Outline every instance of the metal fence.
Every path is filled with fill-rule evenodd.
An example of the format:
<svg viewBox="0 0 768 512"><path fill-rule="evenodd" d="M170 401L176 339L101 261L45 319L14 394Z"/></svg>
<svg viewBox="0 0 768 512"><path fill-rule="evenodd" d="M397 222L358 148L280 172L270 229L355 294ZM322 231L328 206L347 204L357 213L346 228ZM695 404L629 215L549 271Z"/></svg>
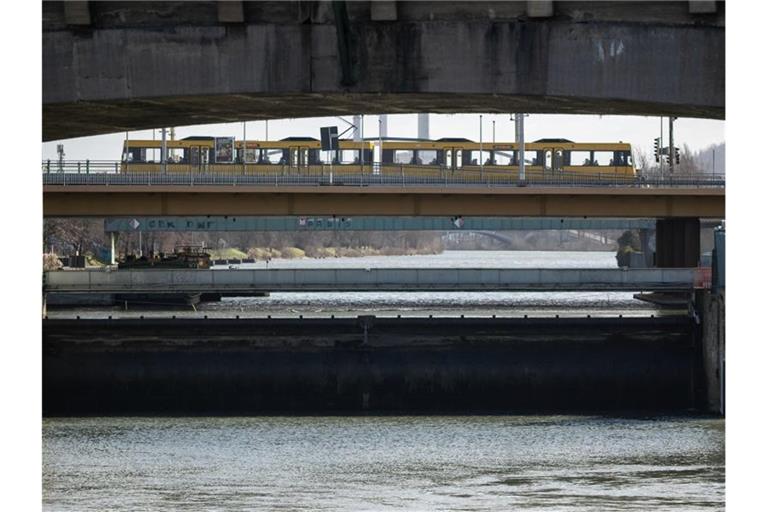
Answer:
<svg viewBox="0 0 768 512"><path fill-rule="evenodd" d="M423 170L397 166L380 169L375 173L368 169L357 170L330 166L313 166L309 168L299 168L284 166L275 166L267 172L238 171L238 167L233 164L231 172L200 172L191 168L185 172L178 172L179 166L173 165L174 172L125 172L118 161L43 161L43 185L189 185L221 185L226 186L249 185L272 186L376 186L492 187L533 186L591 187L604 186L652 188L686 187L701 188L721 188L725 186L725 179L719 176L705 175L678 175L671 177L626 176L609 173L604 174L560 173L533 171L527 174L525 180L520 180L516 173L507 173L496 170L483 172L471 171L455 171L439 167Z"/></svg>

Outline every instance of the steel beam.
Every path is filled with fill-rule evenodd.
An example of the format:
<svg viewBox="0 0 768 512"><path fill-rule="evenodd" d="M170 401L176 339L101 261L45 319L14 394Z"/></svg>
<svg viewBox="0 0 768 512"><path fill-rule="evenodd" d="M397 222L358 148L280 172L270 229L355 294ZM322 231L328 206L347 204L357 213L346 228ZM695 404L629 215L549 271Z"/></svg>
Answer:
<svg viewBox="0 0 768 512"><path fill-rule="evenodd" d="M137 216L133 217L111 217L104 220L104 229L107 233L130 232L174 232L245 231L252 232L275 231L458 231L570 230L655 229L656 223L654 219L612 218L555 218L455 217L367 217L333 216L222 216L158 217Z"/></svg>

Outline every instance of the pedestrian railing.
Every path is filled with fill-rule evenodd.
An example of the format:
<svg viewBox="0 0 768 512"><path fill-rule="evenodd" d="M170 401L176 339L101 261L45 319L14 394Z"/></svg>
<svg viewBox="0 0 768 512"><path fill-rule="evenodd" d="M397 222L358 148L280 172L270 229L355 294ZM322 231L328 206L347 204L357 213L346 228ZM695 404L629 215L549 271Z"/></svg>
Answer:
<svg viewBox="0 0 768 512"><path fill-rule="evenodd" d="M381 186L398 187L419 186L450 187L497 187L538 186L587 187L608 186L646 188L695 187L721 188L725 186L725 179L719 176L703 175L679 175L672 177L627 176L609 173L604 174L562 173L532 171L522 180L515 174L493 169L485 172L453 170L439 167L413 168L406 166L386 166L374 169L346 168L327 165L318 165L302 168L283 166L274 166L265 171L251 171L234 163L226 173L218 166L207 172L197 167L175 164L167 166L173 172L137 172L119 161L45 161L42 165L44 185L183 185L187 186L210 185L311 186Z"/></svg>

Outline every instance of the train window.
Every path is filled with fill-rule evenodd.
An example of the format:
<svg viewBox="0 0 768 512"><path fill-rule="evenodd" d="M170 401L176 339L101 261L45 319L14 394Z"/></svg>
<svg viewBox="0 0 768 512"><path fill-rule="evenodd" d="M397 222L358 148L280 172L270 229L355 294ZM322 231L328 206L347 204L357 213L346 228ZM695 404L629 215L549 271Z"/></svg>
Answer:
<svg viewBox="0 0 768 512"><path fill-rule="evenodd" d="M176 148L168 148L167 151L167 161L170 163L179 163L181 160L181 150Z"/></svg>
<svg viewBox="0 0 768 512"><path fill-rule="evenodd" d="M262 151L263 163L268 164L280 164L283 157L283 151L279 149L264 149Z"/></svg>
<svg viewBox="0 0 768 512"><path fill-rule="evenodd" d="M471 160L474 165L479 165L482 161L483 165L493 165L491 158L492 152L488 151L471 151Z"/></svg>
<svg viewBox="0 0 768 512"><path fill-rule="evenodd" d="M524 157L526 165L541 166L541 162L539 162L538 153L540 152L534 151L524 151Z"/></svg>
<svg viewBox="0 0 768 512"><path fill-rule="evenodd" d="M599 166L609 166L614 165L613 160L613 152L607 151L595 151L593 159L594 159L594 165Z"/></svg>
<svg viewBox="0 0 768 512"><path fill-rule="evenodd" d="M576 166L588 166L592 165L591 159L591 155L589 151L571 151L571 165Z"/></svg>
<svg viewBox="0 0 768 512"><path fill-rule="evenodd" d="M631 165L631 152L627 151L615 151L613 154L614 165L619 166L627 166Z"/></svg>
<svg viewBox="0 0 768 512"><path fill-rule="evenodd" d="M514 166L518 165L517 152L516 150L506 150L504 151L494 151L494 157L495 165L505 165Z"/></svg>
<svg viewBox="0 0 768 512"><path fill-rule="evenodd" d="M446 167L451 168L453 167L453 151L449 149L445 150L445 163Z"/></svg>
<svg viewBox="0 0 768 512"><path fill-rule="evenodd" d="M409 164L413 157L413 152L404 150L395 151L394 159L395 163L404 164Z"/></svg>
<svg viewBox="0 0 768 512"><path fill-rule="evenodd" d="M551 170L552 168L553 162L553 158L552 151L547 149L544 153L545 167L546 170Z"/></svg>
<svg viewBox="0 0 768 512"><path fill-rule="evenodd" d="M455 168L461 168L464 162L463 154L463 150L459 149L455 150Z"/></svg>
<svg viewBox="0 0 768 512"><path fill-rule="evenodd" d="M417 153L420 160L420 165L437 165L438 162L437 157L437 150L420 150L414 153Z"/></svg>

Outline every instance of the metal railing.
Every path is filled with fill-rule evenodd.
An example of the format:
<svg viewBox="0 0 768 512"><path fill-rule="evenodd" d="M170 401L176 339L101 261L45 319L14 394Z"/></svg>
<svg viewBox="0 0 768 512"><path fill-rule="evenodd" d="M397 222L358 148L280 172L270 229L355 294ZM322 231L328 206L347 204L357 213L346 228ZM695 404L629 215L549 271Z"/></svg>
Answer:
<svg viewBox="0 0 768 512"><path fill-rule="evenodd" d="M697 280L698 268L581 269L439 268L306 268L302 269L237 269L225 270L175 269L63 270L44 272L43 288L45 292L73 293L166 292L188 292L281 291L287 292L373 290L408 291L610 291L645 291L664 290L687 291L704 285Z"/></svg>
<svg viewBox="0 0 768 512"><path fill-rule="evenodd" d="M355 166L344 167L323 165L305 167L271 166L267 169L251 170L235 164L226 172L217 171L201 172L200 168L181 164L168 164L172 172L137 172L118 161L43 161L43 185L193 185L323 186L376 186L495 187L539 186L556 187L603 187L607 186L653 188L687 187L696 188L725 188L725 177L706 175L682 175L658 177L629 176L612 173L598 174L586 174L575 172L553 172L530 171L524 180L520 180L516 174L494 169L481 172L474 170L453 170L442 167L383 166L372 171Z"/></svg>

